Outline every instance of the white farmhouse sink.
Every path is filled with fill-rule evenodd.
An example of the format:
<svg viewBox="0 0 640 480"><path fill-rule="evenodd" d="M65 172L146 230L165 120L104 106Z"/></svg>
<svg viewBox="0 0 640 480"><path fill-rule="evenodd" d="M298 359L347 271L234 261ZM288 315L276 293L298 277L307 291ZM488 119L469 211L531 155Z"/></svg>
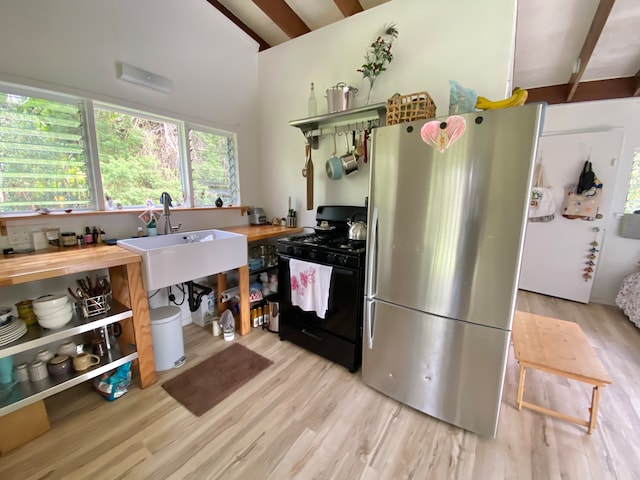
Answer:
<svg viewBox="0 0 640 480"><path fill-rule="evenodd" d="M149 291L158 289L233 269L247 264L247 237L243 235L219 230L212 229L155 236L118 240L117 245L142 255L142 271L145 288Z"/></svg>

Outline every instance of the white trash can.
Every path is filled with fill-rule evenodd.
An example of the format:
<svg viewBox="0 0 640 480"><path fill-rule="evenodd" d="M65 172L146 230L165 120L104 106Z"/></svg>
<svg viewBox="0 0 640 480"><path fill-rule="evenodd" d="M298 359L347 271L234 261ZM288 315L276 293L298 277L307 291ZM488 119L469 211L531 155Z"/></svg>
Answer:
<svg viewBox="0 0 640 480"><path fill-rule="evenodd" d="M150 318L152 338L156 371L162 371L182 366L186 360L184 353L183 334L181 320L181 309L175 306L164 306L158 308L150 309Z"/></svg>

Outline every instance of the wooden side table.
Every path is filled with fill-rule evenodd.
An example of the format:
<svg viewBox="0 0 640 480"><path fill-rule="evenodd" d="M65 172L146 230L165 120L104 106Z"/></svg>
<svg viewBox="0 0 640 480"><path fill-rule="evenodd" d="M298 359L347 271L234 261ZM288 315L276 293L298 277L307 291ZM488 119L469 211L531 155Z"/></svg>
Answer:
<svg viewBox="0 0 640 480"><path fill-rule="evenodd" d="M553 318L517 311L515 315L512 332L515 356L520 366L520 371L517 398L518 410L524 407L575 423L587 427L589 435L596 427L600 388L612 383L608 374L578 324ZM592 397L588 421L547 408L523 400L526 371L527 368L535 369L593 385Z"/></svg>

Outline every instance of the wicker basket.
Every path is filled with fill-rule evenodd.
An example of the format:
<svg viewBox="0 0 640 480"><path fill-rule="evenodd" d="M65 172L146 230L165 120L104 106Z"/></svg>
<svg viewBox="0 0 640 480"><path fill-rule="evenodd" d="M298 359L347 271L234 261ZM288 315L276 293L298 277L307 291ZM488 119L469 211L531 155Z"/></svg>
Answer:
<svg viewBox="0 0 640 480"><path fill-rule="evenodd" d="M386 110L386 124L390 125L422 119L433 118L436 116L436 106L429 94L425 91L402 96L397 94L388 99Z"/></svg>

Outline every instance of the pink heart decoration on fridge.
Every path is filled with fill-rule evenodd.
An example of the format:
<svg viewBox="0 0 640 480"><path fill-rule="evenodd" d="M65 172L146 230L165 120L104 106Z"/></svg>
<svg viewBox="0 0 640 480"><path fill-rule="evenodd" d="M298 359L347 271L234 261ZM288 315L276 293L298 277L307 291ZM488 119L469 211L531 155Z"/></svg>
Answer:
<svg viewBox="0 0 640 480"><path fill-rule="evenodd" d="M449 117L444 121L432 121L425 123L421 129L421 136L423 141L443 153L461 137L466 132L466 122L464 118L458 115Z"/></svg>

